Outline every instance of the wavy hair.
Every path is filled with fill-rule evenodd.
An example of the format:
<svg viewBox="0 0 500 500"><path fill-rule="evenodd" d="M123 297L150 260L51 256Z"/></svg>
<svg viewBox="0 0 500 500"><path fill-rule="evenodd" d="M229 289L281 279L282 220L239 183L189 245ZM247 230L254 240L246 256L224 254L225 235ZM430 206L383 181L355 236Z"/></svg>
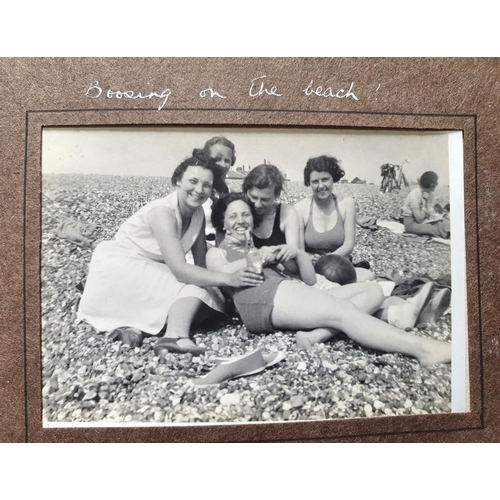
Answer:
<svg viewBox="0 0 500 500"><path fill-rule="evenodd" d="M285 179L282 173L276 166L269 164L262 164L252 169L246 176L243 183L243 189L244 193L248 193L249 190L254 188L261 189L265 189L271 187L273 188L275 196L278 197L284 189Z"/></svg>
<svg viewBox="0 0 500 500"><path fill-rule="evenodd" d="M171 182L175 187L180 180L181 180L185 172L189 166L200 166L213 172L213 189L219 192L223 192L227 187L225 181L224 172L222 168L217 164L215 159L206 154L200 149L194 149L191 157L184 160L174 171L172 175Z"/></svg>
<svg viewBox="0 0 500 500"><path fill-rule="evenodd" d="M228 206L233 202L240 200L245 202L250 208L254 221L254 228L258 225L260 218L255 212L253 205L245 194L241 192L233 192L218 199L212 206L211 220L214 227L217 231L223 232L225 214Z"/></svg>
<svg viewBox="0 0 500 500"><path fill-rule="evenodd" d="M236 159L235 145L229 140L223 136L216 136L208 140L207 140L202 149L203 152L209 156L210 156L210 151L211 147L217 144L220 144L228 148L232 151L231 166L234 166Z"/></svg>
<svg viewBox="0 0 500 500"><path fill-rule="evenodd" d="M326 172L331 175L334 183L339 182L343 178L345 174L344 170L340 166L340 162L334 157L326 155L312 158L308 160L304 169L304 182L305 186L310 186L310 179L312 171L321 172Z"/></svg>

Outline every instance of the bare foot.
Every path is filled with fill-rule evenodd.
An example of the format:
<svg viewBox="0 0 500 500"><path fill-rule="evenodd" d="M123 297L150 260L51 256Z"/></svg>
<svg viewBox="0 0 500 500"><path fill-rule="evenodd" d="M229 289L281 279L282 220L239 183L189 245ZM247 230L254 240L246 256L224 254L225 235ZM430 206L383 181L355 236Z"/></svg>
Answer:
<svg viewBox="0 0 500 500"><path fill-rule="evenodd" d="M296 336L296 342L297 346L301 349L309 350L314 345L320 343L324 343L331 340L337 336L338 332L332 329L323 328L319 328L311 331L297 331Z"/></svg>
<svg viewBox="0 0 500 500"><path fill-rule="evenodd" d="M422 353L416 357L422 365L426 366L441 363L450 363L452 358L451 344L447 342L438 341L430 339L426 339L425 343L422 347Z"/></svg>
<svg viewBox="0 0 500 500"><path fill-rule="evenodd" d="M435 286L433 282L427 282L415 296L409 299L402 306L392 306L388 312L388 323L401 329L412 328L414 327L421 312L431 298L432 293Z"/></svg>

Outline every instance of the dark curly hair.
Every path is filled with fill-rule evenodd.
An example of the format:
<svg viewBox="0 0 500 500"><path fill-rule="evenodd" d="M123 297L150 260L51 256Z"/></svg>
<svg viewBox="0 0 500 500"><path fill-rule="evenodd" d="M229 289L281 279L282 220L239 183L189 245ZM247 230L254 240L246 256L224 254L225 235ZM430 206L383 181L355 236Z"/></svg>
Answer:
<svg viewBox="0 0 500 500"><path fill-rule="evenodd" d="M223 232L225 214L228 207L232 202L240 200L245 202L250 208L254 221L254 227L256 227L259 220L258 216L255 212L253 206L247 196L241 192L233 192L218 199L212 206L211 220L214 227L217 231Z"/></svg>
<svg viewBox="0 0 500 500"><path fill-rule="evenodd" d="M225 137L221 136L215 136L207 141L203 147L202 151L210 157L210 151L211 147L217 144L220 144L229 148L232 152L231 166L235 166L234 165L236 161L236 156L235 147L233 143Z"/></svg>
<svg viewBox="0 0 500 500"><path fill-rule="evenodd" d="M213 172L213 189L218 192L224 192L227 188L225 181L223 169L217 164L215 159L206 154L200 149L194 149L191 157L184 160L174 171L171 180L171 182L175 187L182 178L185 172L189 166L200 166Z"/></svg>
<svg viewBox="0 0 500 500"><path fill-rule="evenodd" d="M252 169L245 178L243 184L243 190L246 194L251 188L264 189L271 187L274 189L274 193L277 198L280 195L284 188L285 179L283 175L276 166L269 164L262 164Z"/></svg>
<svg viewBox="0 0 500 500"><path fill-rule="evenodd" d="M421 188L428 189L434 188L437 186L438 182L438 176L435 172L431 171L428 171L423 174L422 175L419 180L419 184Z"/></svg>
<svg viewBox="0 0 500 500"><path fill-rule="evenodd" d="M326 155L321 156L309 159L304 170L304 182L305 186L310 186L310 179L312 171L321 172L326 172L331 175L334 183L339 182L343 178L345 174L344 170L340 166L339 161L334 157Z"/></svg>

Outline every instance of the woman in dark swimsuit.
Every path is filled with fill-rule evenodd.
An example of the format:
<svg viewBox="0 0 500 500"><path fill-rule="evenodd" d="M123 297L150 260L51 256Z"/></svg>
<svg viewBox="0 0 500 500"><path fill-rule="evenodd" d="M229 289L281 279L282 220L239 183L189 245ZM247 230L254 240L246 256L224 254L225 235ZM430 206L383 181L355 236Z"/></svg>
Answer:
<svg viewBox="0 0 500 500"><path fill-rule="evenodd" d="M280 196L284 186L284 177L278 168L269 164L263 164L252 169L245 178L243 185L243 190L253 204L257 216L261 219L254 231L254 243L257 248L275 246L285 244L301 249L299 218L293 207L279 202Z"/></svg>

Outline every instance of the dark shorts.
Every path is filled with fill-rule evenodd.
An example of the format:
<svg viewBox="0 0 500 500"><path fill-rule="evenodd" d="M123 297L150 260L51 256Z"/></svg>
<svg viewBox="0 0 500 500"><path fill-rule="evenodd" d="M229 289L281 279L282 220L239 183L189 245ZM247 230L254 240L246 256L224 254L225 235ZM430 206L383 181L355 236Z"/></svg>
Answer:
<svg viewBox="0 0 500 500"><path fill-rule="evenodd" d="M263 284L256 287L250 287L236 291L233 296L234 303L238 311L243 322L250 333L258 334L259 333L275 333L276 331L272 325L271 316L274 304L274 299L277 288L281 282L287 279L283 277L273 277L265 280Z"/></svg>

